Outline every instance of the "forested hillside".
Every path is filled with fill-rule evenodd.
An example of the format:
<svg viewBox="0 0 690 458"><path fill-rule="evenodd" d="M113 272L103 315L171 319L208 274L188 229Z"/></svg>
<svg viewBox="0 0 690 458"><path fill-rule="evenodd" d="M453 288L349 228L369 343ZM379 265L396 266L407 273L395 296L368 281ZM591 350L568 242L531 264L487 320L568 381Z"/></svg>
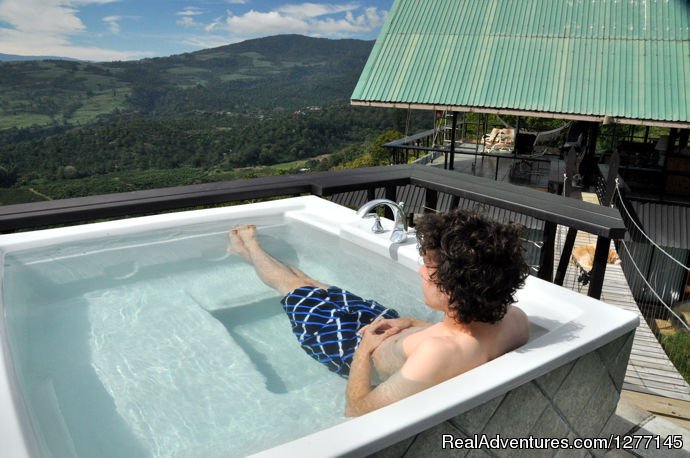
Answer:
<svg viewBox="0 0 690 458"><path fill-rule="evenodd" d="M130 62L22 61L0 62L0 189L0 204L103 192L97 178L116 174L119 181L134 183L126 174L165 177L151 182L131 185L136 189L152 186L182 184L207 179L231 176L234 170L285 163L337 153L340 159L322 164L352 160L377 136L388 129L404 129L406 114L390 110L349 107L349 98L374 43L356 40L330 40L291 35L264 38L188 54ZM61 187L80 190L62 192ZM284 173L286 166L275 170Z"/></svg>
<svg viewBox="0 0 690 458"><path fill-rule="evenodd" d="M100 116L123 110L149 115L181 114L197 110L206 112L289 111L312 105L321 106L348 100L372 46L372 42L353 40L325 40L292 35L265 38L182 55L129 62L92 63L67 61L0 62L0 128L69 123L73 124L89 122Z"/></svg>
<svg viewBox="0 0 690 458"><path fill-rule="evenodd" d="M182 166L212 168L226 170L247 166L270 165L308 158L337 150L352 143L359 143L378 134L392 125L391 112L384 110L364 110L342 104L299 113L279 113L262 116L199 113L193 116L167 117L120 116L112 121L94 123L83 127L69 129L57 135L43 135L35 139L13 142L16 132L10 131L0 132L0 142L4 143L1 162L7 171L16 171L17 179L30 180L39 177L59 179L93 175L125 170L166 169ZM65 175L65 167L71 171Z"/></svg>

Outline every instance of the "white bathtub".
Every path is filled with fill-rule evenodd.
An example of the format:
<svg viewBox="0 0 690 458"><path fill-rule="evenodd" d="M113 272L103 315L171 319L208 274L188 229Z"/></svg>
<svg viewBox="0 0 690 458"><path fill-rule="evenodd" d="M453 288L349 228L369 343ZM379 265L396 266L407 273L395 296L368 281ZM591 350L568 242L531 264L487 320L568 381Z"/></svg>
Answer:
<svg viewBox="0 0 690 458"><path fill-rule="evenodd" d="M528 384L536 388L547 403L575 405L591 403L601 404L604 399L615 407L638 318L633 314L530 276L518 295L519 305L528 315L534 330L542 330L523 347L471 371L382 409L261 452L258 456L325 456L370 454L427 431L438 436L437 426L500 398L504 400ZM413 270L417 270L419 257L414 236L402 245L390 245L388 236L392 223L384 219L385 233L376 235L370 232L371 221L357 218L354 211L312 196L247 205L169 214L56 229L0 236L0 250L3 254L68 241L211 221L231 217L241 217L247 221L271 215L283 215L287 219L297 220L348 240L382 256L388 257ZM4 303L0 318L0 334L3 350L0 354L0 438L5 455L13 457L35 456L38 452L19 392L7 344ZM594 358L598 364L596 386L601 385L603 380L613 388L609 394L595 387L599 398L563 399L567 394L581 392L568 386L568 377L581 377L580 365L590 367ZM604 411L598 424L581 425L574 414L568 419L568 406L556 409L567 429L561 432L572 436L589 431L599 432L610 414ZM544 382L554 370L564 374L554 391ZM494 413L491 425L492 433L501 422ZM542 419L549 408L545 407L535 415ZM537 422L530 427L530 434L537 429ZM582 380L571 384L582 385Z"/></svg>

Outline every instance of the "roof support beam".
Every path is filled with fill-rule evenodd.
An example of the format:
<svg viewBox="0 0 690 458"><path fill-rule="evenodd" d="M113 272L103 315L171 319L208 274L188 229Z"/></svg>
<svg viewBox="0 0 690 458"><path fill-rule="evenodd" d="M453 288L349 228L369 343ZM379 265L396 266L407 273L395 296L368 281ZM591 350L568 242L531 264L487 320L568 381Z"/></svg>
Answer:
<svg viewBox="0 0 690 458"><path fill-rule="evenodd" d="M443 105L395 102L384 102L357 100L351 100L351 104L357 106L426 110L456 111L503 115L523 116L544 118L607 123L643 126L671 128L690 129L690 123L673 121L663 121L618 117L603 115L590 115L531 111L499 108Z"/></svg>

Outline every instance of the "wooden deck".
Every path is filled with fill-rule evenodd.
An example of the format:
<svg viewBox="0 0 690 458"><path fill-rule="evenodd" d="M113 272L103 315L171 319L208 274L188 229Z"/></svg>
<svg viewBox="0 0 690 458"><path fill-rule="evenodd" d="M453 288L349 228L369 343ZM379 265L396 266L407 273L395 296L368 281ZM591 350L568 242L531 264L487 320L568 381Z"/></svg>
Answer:
<svg viewBox="0 0 690 458"><path fill-rule="evenodd" d="M629 288L620 265L608 264L605 276L601 300L615 306L637 313L640 317L640 325L636 332L630 359L624 382L624 389L641 393L685 401L690 401L690 387L669 360L666 354L647 324L638 307ZM571 264L568 269L563 286L586 294L587 288L582 286L577 280L579 273L577 268ZM596 243L595 237L585 233L578 233L576 240L576 246ZM559 236L556 249L557 257L560 253L559 240L563 243L567 229L559 227ZM598 203L594 194L588 193L582 193L583 200Z"/></svg>

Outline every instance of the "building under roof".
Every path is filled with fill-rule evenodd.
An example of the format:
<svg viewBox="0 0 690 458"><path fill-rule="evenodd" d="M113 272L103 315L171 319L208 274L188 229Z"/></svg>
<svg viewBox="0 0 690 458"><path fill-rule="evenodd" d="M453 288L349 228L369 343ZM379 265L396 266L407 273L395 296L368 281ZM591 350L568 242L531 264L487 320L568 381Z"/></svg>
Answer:
<svg viewBox="0 0 690 458"><path fill-rule="evenodd" d="M352 103L357 105L521 115L598 122L683 128L690 128L690 3L686 0L522 0L396 0L384 25L352 96Z"/></svg>

